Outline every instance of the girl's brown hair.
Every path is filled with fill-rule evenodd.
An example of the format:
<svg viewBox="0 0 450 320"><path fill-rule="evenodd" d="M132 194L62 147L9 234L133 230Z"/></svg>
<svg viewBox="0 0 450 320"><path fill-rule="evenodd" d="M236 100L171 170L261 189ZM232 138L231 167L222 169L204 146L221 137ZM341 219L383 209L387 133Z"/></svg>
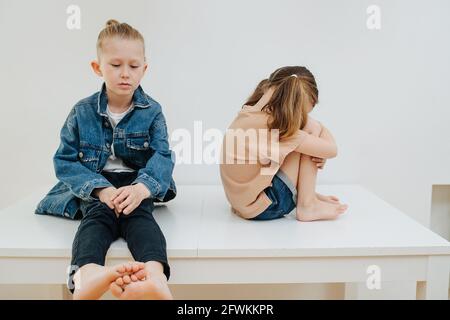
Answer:
<svg viewBox="0 0 450 320"><path fill-rule="evenodd" d="M118 37L122 39L126 39L137 40L141 41L143 46L144 52L144 58L145 56L145 44L144 39L140 32L128 24L126 23L120 23L113 19L111 19L106 22L105 28L99 33L97 41L97 54L100 58L100 52L103 46L103 42L107 39L113 38L114 37Z"/></svg>
<svg viewBox="0 0 450 320"><path fill-rule="evenodd" d="M269 101L262 109L271 115L268 124L268 129L279 129L279 138L286 138L292 136L298 130L303 128L307 121L308 111L306 107L309 102L314 107L318 101L318 88L314 76L306 67L300 66L288 66L277 69L273 72L268 79L265 79L260 82L253 93L248 99L245 105L254 106L269 88L273 88L274 92Z"/></svg>

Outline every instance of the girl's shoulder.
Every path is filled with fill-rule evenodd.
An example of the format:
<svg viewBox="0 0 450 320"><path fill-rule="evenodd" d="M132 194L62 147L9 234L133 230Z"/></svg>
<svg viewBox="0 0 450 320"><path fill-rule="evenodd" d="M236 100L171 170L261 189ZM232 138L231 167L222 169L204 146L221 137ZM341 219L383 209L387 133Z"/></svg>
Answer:
<svg viewBox="0 0 450 320"><path fill-rule="evenodd" d="M261 108L257 107L259 106L253 105L254 106L250 105L245 105L243 106L242 107L241 112L256 112L261 111Z"/></svg>
<svg viewBox="0 0 450 320"><path fill-rule="evenodd" d="M258 119L260 120L267 121L268 118L269 120L270 114L264 109L260 109L262 108L258 106L244 105L240 111L239 112L237 117L241 117L248 118L256 120Z"/></svg>
<svg viewBox="0 0 450 320"><path fill-rule="evenodd" d="M253 106L244 105L240 111L237 114L230 126L230 128L240 128L244 129L261 128L267 128L268 116L269 116L266 111L258 109Z"/></svg>

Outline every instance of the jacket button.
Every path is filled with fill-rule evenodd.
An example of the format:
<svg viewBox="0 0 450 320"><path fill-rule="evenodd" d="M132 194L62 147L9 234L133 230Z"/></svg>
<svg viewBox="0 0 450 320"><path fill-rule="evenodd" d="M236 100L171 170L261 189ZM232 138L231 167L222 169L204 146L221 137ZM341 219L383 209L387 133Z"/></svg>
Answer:
<svg viewBox="0 0 450 320"><path fill-rule="evenodd" d="M106 148L109 149L110 148L110 144L108 143L106 143Z"/></svg>
<svg viewBox="0 0 450 320"><path fill-rule="evenodd" d="M105 127L109 127L109 123L105 121L104 125Z"/></svg>
<svg viewBox="0 0 450 320"><path fill-rule="evenodd" d="M69 213L65 212L64 215L65 217L69 217L70 216Z"/></svg>
<svg viewBox="0 0 450 320"><path fill-rule="evenodd" d="M146 143L145 141L143 145L144 147L145 148L146 148L150 145L149 144L146 140Z"/></svg>
<svg viewBox="0 0 450 320"><path fill-rule="evenodd" d="M84 155L83 152L79 152L78 156L80 157L78 158L83 158Z"/></svg>

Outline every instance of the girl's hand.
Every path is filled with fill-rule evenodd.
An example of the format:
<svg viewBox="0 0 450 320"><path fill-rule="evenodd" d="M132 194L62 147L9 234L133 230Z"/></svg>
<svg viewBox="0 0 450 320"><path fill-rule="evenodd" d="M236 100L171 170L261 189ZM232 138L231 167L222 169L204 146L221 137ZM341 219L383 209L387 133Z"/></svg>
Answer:
<svg viewBox="0 0 450 320"><path fill-rule="evenodd" d="M127 215L131 213L139 206L142 201L150 196L150 192L144 184L139 183L134 185L125 186L118 189L118 194L114 200L113 198L113 202L117 212Z"/></svg>
<svg viewBox="0 0 450 320"><path fill-rule="evenodd" d="M325 165L326 159L319 158L315 157L311 157L311 160L315 163L318 168L319 169L323 169L324 165Z"/></svg>

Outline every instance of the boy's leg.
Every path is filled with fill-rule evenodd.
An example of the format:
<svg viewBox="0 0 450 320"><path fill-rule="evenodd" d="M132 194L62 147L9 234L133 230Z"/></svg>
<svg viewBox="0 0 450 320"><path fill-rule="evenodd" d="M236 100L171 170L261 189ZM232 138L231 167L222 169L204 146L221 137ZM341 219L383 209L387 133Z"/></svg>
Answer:
<svg viewBox="0 0 450 320"><path fill-rule="evenodd" d="M115 280L120 272L120 267L104 267L106 254L112 242L117 239L119 235L119 231L117 219L113 211L100 201L96 201L87 207L85 216L82 219L74 240L72 250L72 269L74 272L69 280L69 286L74 295L74 299L98 299L108 290L109 284ZM71 283L73 275L73 284Z"/></svg>
<svg viewBox="0 0 450 320"><path fill-rule="evenodd" d="M173 299L167 283L170 273L170 268L167 260L166 245L166 241L164 236L153 216L153 201L149 199L145 199L131 214L127 215L122 214L119 219L120 234L127 242L128 247L136 261L145 262L145 280L133 282L126 284L125 290L121 296L124 299Z"/></svg>

